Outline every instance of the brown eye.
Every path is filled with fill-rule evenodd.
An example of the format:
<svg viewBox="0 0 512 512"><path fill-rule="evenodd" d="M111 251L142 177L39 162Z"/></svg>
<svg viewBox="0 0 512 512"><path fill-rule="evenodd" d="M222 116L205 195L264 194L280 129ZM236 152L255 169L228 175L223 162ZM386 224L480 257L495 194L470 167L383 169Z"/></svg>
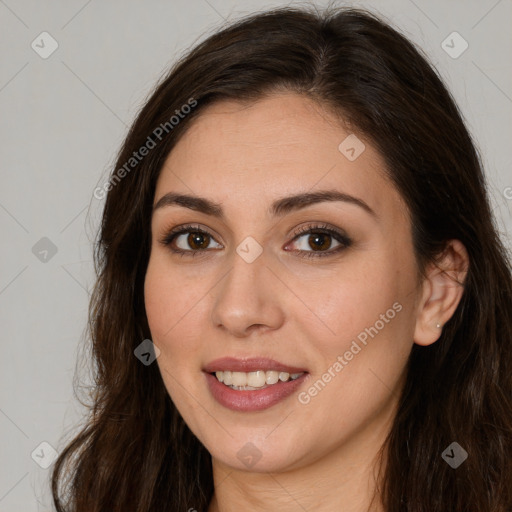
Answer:
<svg viewBox="0 0 512 512"><path fill-rule="evenodd" d="M187 254L193 256L202 252L206 252L214 239L209 233L195 226L188 225L171 230L161 241L162 245L169 246L171 251L183 255ZM218 244L217 248L222 248L221 244Z"/></svg>
<svg viewBox="0 0 512 512"><path fill-rule="evenodd" d="M198 250L207 248L209 244L210 236L206 234L199 232L191 232L187 238L187 242L189 246L193 249L198 249Z"/></svg>
<svg viewBox="0 0 512 512"><path fill-rule="evenodd" d="M339 241L335 241L333 235L329 233L319 232L313 232L311 231L296 238L294 242L299 251L304 251L325 252L330 249L333 242L338 244L335 248L341 245Z"/></svg>
<svg viewBox="0 0 512 512"><path fill-rule="evenodd" d="M347 248L352 244L352 240L343 232L330 228L326 225L320 226L309 226L300 230L296 233L292 243L296 247L296 251L300 257L316 257L331 256L340 252Z"/></svg>
<svg viewBox="0 0 512 512"><path fill-rule="evenodd" d="M315 251L320 250L329 249L331 244L331 235L328 235L321 233L317 234L313 234L309 235L308 240L308 245Z"/></svg>

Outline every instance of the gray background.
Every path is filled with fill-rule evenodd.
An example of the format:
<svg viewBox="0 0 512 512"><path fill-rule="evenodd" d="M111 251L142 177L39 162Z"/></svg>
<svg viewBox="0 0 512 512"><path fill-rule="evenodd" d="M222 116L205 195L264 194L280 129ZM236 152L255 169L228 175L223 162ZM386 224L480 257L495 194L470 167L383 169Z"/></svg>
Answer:
<svg viewBox="0 0 512 512"><path fill-rule="evenodd" d="M105 1L87 0L40 2L24 0L0 0L0 37L2 56L0 63L0 139L1 155L0 224L2 235L0 271L0 314L2 358L0 364L0 512L27 512L52 510L48 482L50 470L40 466L52 461L48 443L60 452L84 411L74 397L72 385L76 362L81 354L89 295L93 282L92 245L104 201L92 197L95 187L104 183L124 135L155 81L185 50L224 23L245 14L273 6L299 4L295 2L240 0ZM425 50L455 96L482 154L499 229L509 248L512 231L512 202L511 143L512 79L510 54L512 50L512 0L491 0L394 0L351 3L383 14ZM441 44L454 30L461 34L470 47L457 58L450 57ZM49 40L38 36L45 30L58 42L58 49L45 60L31 48L32 41L49 50ZM35 244L46 236L57 249L56 255L37 253L45 248ZM86 384L87 369L79 372ZM459 50L459 42L447 43Z"/></svg>

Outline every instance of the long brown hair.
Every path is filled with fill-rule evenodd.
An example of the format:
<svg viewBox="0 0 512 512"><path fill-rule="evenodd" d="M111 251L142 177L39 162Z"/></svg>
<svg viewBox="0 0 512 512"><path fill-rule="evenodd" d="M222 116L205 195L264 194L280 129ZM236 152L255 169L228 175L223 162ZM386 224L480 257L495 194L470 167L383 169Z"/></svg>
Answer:
<svg viewBox="0 0 512 512"><path fill-rule="evenodd" d="M433 512L509 512L512 508L512 273L509 257L500 239L491 210L480 159L454 100L422 53L400 33L371 13L356 9L330 8L321 13L315 9L281 8L244 17L207 38L183 57L157 86L133 124L120 151L108 185L101 189L106 196L100 232L94 251L97 279L91 300L88 325L96 375L85 425L59 455L52 473L52 494L57 512L171 511L206 510L213 494L211 456L189 429L167 394L157 364L143 365L134 355L134 349L151 336L144 308L143 285L151 247L150 219L156 181L166 156L205 106L221 99L256 100L277 91L292 91L316 100L366 135L385 158L388 173L410 209L414 247L420 275L441 254L450 238L462 241L471 259L461 302L436 343L425 348L414 344L407 367L407 378L389 438L381 492L386 511ZM454 441L468 453L468 458L455 470L440 455ZM146 155L134 161L133 153L152 145Z"/></svg>

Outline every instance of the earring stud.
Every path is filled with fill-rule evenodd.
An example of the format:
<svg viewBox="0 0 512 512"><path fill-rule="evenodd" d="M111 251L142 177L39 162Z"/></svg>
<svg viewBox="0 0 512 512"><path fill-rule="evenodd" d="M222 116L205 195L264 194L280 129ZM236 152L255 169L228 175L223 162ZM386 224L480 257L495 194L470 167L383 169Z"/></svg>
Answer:
<svg viewBox="0 0 512 512"><path fill-rule="evenodd" d="M441 324L437 323L436 326L437 328L441 328Z"/></svg>

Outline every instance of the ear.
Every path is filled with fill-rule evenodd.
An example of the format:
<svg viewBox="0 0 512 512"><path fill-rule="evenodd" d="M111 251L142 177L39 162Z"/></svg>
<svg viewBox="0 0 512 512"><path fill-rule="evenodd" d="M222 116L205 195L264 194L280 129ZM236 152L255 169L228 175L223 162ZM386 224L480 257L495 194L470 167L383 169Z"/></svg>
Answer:
<svg viewBox="0 0 512 512"><path fill-rule="evenodd" d="M417 315L414 336L414 342L419 345L426 346L435 342L440 337L443 325L449 320L455 311L463 295L465 282L469 266L469 258L465 247L459 240L453 239L448 242L446 248L436 262L430 265L422 285L422 296L417 308Z"/></svg>

